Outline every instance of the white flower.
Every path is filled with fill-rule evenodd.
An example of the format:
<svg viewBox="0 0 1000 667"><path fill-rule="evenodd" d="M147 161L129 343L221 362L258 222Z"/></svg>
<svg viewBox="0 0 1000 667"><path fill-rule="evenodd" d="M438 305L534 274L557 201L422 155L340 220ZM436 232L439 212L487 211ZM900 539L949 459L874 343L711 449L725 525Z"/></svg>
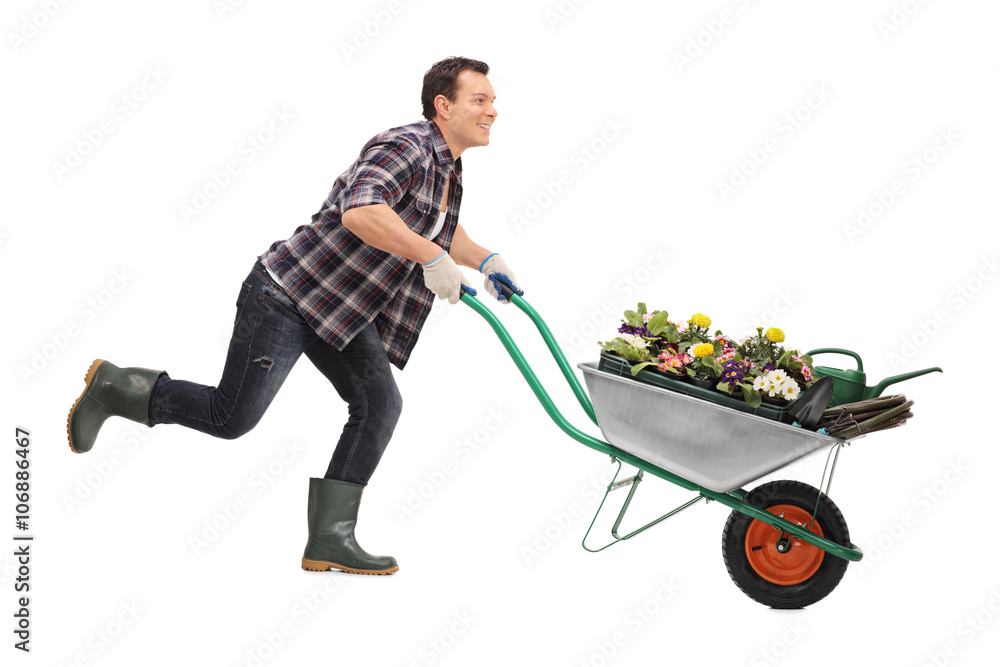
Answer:
<svg viewBox="0 0 1000 667"><path fill-rule="evenodd" d="M765 387L770 384L766 378L762 376L759 376L754 379L753 387L755 391L761 391L766 390Z"/></svg>
<svg viewBox="0 0 1000 667"><path fill-rule="evenodd" d="M768 373L768 377L774 384L779 385L783 384L789 379L786 372L782 369L778 369Z"/></svg>
<svg viewBox="0 0 1000 667"><path fill-rule="evenodd" d="M648 343L638 335L623 333L619 337L629 345L637 349L645 349L648 347Z"/></svg>
<svg viewBox="0 0 1000 667"><path fill-rule="evenodd" d="M788 379L787 381L781 384L779 388L782 396L788 401L792 401L796 399L800 392L800 387L794 380Z"/></svg>

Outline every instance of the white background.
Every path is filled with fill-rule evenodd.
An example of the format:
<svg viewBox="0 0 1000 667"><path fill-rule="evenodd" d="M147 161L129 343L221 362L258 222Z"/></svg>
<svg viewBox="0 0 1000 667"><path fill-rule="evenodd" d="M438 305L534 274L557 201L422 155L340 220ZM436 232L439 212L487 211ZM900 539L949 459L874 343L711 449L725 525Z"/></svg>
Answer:
<svg viewBox="0 0 1000 667"><path fill-rule="evenodd" d="M2 550L4 654L22 664L300 665L309 661L383 665L832 664L981 665L997 654L1000 601L992 496L998 456L991 414L995 389L998 97L997 5L989 2L584 2L487 4L432 0L321 2L48 3L20 0L4 3L1 250L8 300L4 318L4 530L13 536L14 428L32 430L32 654L13 650L14 546ZM832 492L865 556L827 599L801 612L772 611L746 598L728 579L719 546L726 509L702 504L630 542L593 556L578 547L610 468L606 458L570 440L546 417L487 325L464 305L437 304L406 371L397 375L406 406L392 443L365 494L359 531L363 547L398 558L400 572L381 578L301 571L308 477L322 476L347 411L331 388L303 359L256 430L234 442L182 430L110 420L91 454L73 455L66 444L65 418L93 358L166 370L174 377L215 384L221 371L240 284L258 254L308 220L368 137L420 118L421 75L433 62L452 54L488 61L500 111L489 146L466 152L462 222L475 240L503 255L575 364L594 359L624 310L641 300L682 320L699 311L735 336L758 324L782 326L792 347L845 347L862 353L870 381L935 365L946 370L897 387L917 402L908 426L862 439L844 452ZM570 420L594 434L528 320L512 307L500 313ZM687 493L650 477L640 489L627 527L685 501ZM818 456L782 472L816 485L823 465ZM222 188L210 186L229 160L240 168ZM294 117L277 132L267 134L276 110ZM250 501L233 520L224 515L241 493ZM845 368L851 359L830 356L821 363ZM197 216L181 212L206 194ZM857 226L859 206L876 214Z"/></svg>

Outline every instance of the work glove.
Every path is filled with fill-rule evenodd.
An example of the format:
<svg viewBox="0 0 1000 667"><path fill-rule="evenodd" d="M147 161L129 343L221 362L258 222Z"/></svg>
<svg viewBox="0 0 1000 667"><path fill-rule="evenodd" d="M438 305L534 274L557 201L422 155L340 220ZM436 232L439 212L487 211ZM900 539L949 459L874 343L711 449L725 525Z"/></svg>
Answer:
<svg viewBox="0 0 1000 667"><path fill-rule="evenodd" d="M484 260L480 267L480 272L485 275L484 285L488 293L502 303L510 303L500 292L500 283L504 284L513 290L518 296L523 296L524 292L518 286L516 277L504 261L497 253L493 253Z"/></svg>
<svg viewBox="0 0 1000 667"><path fill-rule="evenodd" d="M447 299L450 304L457 303L461 295L463 276L458 266L446 251L436 258L422 265L424 279L426 287L432 291L439 299ZM477 292L465 285L466 290L475 296Z"/></svg>

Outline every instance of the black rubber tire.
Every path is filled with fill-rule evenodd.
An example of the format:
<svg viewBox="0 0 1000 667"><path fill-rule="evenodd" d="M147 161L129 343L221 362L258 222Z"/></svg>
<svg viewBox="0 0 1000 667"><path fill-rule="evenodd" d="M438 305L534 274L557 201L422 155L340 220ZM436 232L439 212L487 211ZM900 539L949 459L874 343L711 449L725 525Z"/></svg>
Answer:
<svg viewBox="0 0 1000 667"><path fill-rule="evenodd" d="M767 581L754 570L747 557L745 541L747 532L754 519L735 510L730 514L723 531L722 548L725 564L730 576L737 587L753 600L773 608L786 609L800 609L823 599L838 585L847 569L849 561L825 552L820 568L808 579L795 585L779 585ZM766 483L755 489L746 498L746 502L764 509L778 505L791 505L807 510L811 516L815 506L818 490L802 482L787 480L781 480ZM825 494L821 497L816 518L826 538L844 546L851 546L848 526L838 507Z"/></svg>

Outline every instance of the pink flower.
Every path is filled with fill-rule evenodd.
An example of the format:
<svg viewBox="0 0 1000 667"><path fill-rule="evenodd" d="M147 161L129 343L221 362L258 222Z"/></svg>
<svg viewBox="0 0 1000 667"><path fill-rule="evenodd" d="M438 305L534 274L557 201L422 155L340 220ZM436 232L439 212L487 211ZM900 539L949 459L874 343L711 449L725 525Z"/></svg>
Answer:
<svg viewBox="0 0 1000 667"><path fill-rule="evenodd" d="M736 354L735 348L726 348L720 356L715 359L720 363L724 363L735 358Z"/></svg>
<svg viewBox="0 0 1000 667"><path fill-rule="evenodd" d="M658 370L662 372L666 372L667 370L667 366L665 363L661 363L657 365Z"/></svg>

